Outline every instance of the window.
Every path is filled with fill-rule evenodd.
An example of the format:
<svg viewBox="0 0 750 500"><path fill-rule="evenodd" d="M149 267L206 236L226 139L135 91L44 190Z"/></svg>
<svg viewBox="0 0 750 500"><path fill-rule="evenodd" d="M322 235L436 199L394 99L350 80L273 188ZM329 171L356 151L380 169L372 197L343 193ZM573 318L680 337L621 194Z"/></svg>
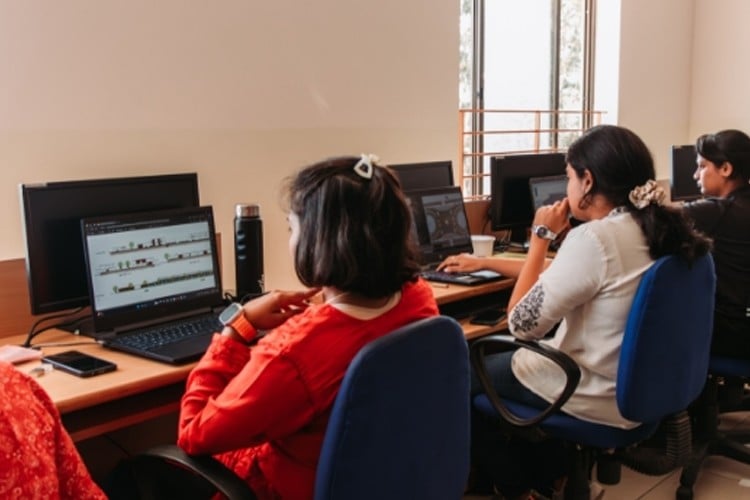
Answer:
<svg viewBox="0 0 750 500"><path fill-rule="evenodd" d="M562 151L584 130L598 121L600 115L592 110L592 73L595 0L461 0L461 38L460 97L463 150L461 156L463 190L466 196L480 196L489 193L489 160L491 156L501 154Z"/></svg>

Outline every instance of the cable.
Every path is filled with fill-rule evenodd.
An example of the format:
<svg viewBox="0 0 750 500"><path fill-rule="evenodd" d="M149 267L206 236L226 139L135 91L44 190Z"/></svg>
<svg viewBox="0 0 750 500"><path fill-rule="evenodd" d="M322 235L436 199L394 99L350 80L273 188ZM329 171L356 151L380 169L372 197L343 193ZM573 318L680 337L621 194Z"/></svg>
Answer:
<svg viewBox="0 0 750 500"><path fill-rule="evenodd" d="M262 292L258 293L248 293L240 297L234 295L227 291L225 291L223 297L227 304L234 302L239 302L237 303L243 304L255 298L259 297L268 293L267 291Z"/></svg>
<svg viewBox="0 0 750 500"><path fill-rule="evenodd" d="M86 307L80 307L71 312L57 313L40 318L32 324L26 339L22 346L25 347L31 347L31 342L34 337L47 330L55 327L59 325L65 325L66 322L57 323L57 324L49 326L37 331L37 327L44 322L60 318L64 318L76 315L83 311Z"/></svg>
<svg viewBox="0 0 750 500"><path fill-rule="evenodd" d="M123 445L118 441L112 437L109 433L102 435L108 441L116 448L127 458L132 457L132 453Z"/></svg>

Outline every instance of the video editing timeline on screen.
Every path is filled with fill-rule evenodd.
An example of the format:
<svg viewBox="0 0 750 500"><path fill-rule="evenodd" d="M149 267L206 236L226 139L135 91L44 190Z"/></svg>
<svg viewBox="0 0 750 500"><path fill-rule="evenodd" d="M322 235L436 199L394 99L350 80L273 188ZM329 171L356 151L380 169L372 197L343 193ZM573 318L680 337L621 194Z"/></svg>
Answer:
<svg viewBox="0 0 750 500"><path fill-rule="evenodd" d="M206 288L214 284L210 235L208 223L203 221L171 226L153 227L89 235L88 240L90 267L92 271L93 289L98 309L109 309L131 303L151 300Z"/></svg>

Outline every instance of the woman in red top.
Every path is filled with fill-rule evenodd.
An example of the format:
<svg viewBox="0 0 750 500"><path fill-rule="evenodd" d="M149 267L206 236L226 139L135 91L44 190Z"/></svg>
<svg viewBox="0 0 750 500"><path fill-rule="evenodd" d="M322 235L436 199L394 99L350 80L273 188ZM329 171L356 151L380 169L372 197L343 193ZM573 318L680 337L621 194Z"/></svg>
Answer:
<svg viewBox="0 0 750 500"><path fill-rule="evenodd" d="M63 427L58 410L45 391L31 378L7 363L0 361L0 498L82 500L105 500L106 496L93 481L72 440Z"/></svg>
<svg viewBox="0 0 750 500"><path fill-rule="evenodd" d="M331 408L349 362L365 344L403 325L438 313L430 286L417 277L418 266L411 240L411 213L393 172L376 164L372 156L327 159L304 169L288 184L290 247L299 280L311 289L303 292L271 292L242 306L230 306L223 316L226 327L216 334L209 349L189 376L181 407L178 444L190 454L212 454L246 480L260 498L312 499L316 467ZM324 302L309 306L308 299L321 290ZM259 340L255 339L256 329L274 329Z"/></svg>

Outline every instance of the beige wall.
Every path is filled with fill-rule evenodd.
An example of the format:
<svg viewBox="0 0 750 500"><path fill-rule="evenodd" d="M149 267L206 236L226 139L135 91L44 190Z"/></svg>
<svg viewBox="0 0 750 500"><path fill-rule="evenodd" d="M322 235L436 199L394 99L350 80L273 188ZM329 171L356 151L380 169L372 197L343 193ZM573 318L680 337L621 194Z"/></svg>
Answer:
<svg viewBox="0 0 750 500"><path fill-rule="evenodd" d="M669 177L670 145L693 142L690 133L691 78L693 43L693 0L621 0L621 36L619 76L618 123L635 131L648 145L654 156L658 178Z"/></svg>
<svg viewBox="0 0 750 500"><path fill-rule="evenodd" d="M225 287L233 288L232 215L235 202L260 202L265 225L267 282L272 288L297 285L287 255L287 230L277 194L281 180L303 164L334 154L374 152L387 162L456 158L458 38L458 3L423 0L263 2L252 0L109 0L103 3L86 0L0 0L0 196L5 200L0 222L5 232L0 242L0 259L24 256L17 187L20 182L198 171L203 202L214 206L219 230L224 234ZM750 35L743 23L750 18L750 3L743 0L601 0L618 4L621 12L616 121L641 135L655 154L658 177L668 177L670 145L693 141L697 134L731 126L750 130L750 69L745 61Z"/></svg>
<svg viewBox="0 0 750 500"><path fill-rule="evenodd" d="M304 164L332 155L374 152L387 162L457 158L458 3L423 0L260 2L252 0L109 0L101 3L88 0L0 0L0 197L5 200L0 220L5 235L0 241L0 260L24 256L17 184L70 179L198 171L202 203L214 205L218 230L223 234L224 288L233 288L232 216L235 202L260 202L265 231L266 276L270 287L297 286L287 252L287 226L278 199L280 181Z"/></svg>
<svg viewBox="0 0 750 500"><path fill-rule="evenodd" d="M689 136L694 139L701 134L728 128L738 128L750 134L750 30L748 26L750 19L750 3L746 0L695 0L694 54L692 72L692 92Z"/></svg>

